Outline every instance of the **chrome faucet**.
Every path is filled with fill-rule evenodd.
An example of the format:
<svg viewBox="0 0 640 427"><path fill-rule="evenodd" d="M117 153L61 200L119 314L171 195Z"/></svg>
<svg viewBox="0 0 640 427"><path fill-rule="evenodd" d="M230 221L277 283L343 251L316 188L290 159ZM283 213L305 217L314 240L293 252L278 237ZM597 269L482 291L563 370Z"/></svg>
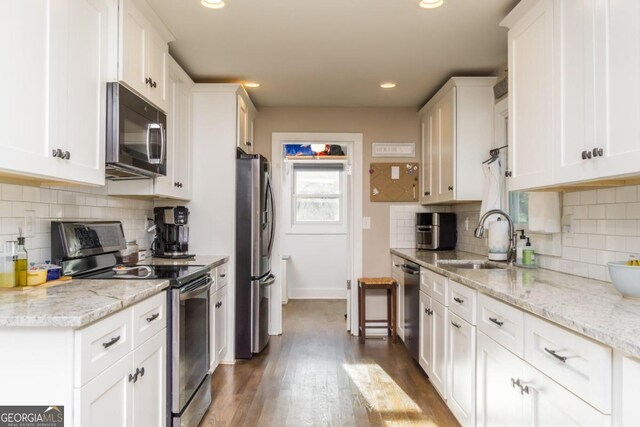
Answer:
<svg viewBox="0 0 640 427"><path fill-rule="evenodd" d="M492 209L483 214L479 221L478 225L474 232L474 236L477 238L482 238L485 230L484 225L488 217L495 214L503 216L507 220L509 228L509 248L507 262L511 264L515 263L516 257L516 230L515 232L513 221L508 214L504 211L500 209Z"/></svg>

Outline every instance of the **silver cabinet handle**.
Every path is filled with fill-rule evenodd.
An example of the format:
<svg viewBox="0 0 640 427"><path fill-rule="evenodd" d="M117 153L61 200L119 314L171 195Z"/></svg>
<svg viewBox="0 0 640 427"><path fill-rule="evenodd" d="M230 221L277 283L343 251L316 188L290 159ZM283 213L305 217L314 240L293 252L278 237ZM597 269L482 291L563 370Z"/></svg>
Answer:
<svg viewBox="0 0 640 427"><path fill-rule="evenodd" d="M460 298L456 297L454 297L453 300L458 303L461 304L465 303L464 302L464 300Z"/></svg>
<svg viewBox="0 0 640 427"><path fill-rule="evenodd" d="M70 158L70 153L69 151L65 151L62 157L64 159L69 160Z"/></svg>
<svg viewBox="0 0 640 427"><path fill-rule="evenodd" d="M117 336L112 338L111 337L110 341L103 343L102 344L105 349L110 347L120 340L121 336Z"/></svg>
<svg viewBox="0 0 640 427"><path fill-rule="evenodd" d="M451 321L451 323L454 327L459 328L461 328L461 325L453 321Z"/></svg>
<svg viewBox="0 0 640 427"><path fill-rule="evenodd" d="M512 387L513 388L517 387L515 386L520 386L520 381L518 378L517 380L513 378L510 379Z"/></svg>
<svg viewBox="0 0 640 427"><path fill-rule="evenodd" d="M493 323L497 325L499 327L503 326L504 322L497 320L497 318L495 318L489 317L489 320Z"/></svg>
<svg viewBox="0 0 640 427"><path fill-rule="evenodd" d="M597 148L593 148L592 153L593 153L593 157L603 156L603 149L601 148L595 147Z"/></svg>
<svg viewBox="0 0 640 427"><path fill-rule="evenodd" d="M137 375L129 374L129 382L135 382L133 383L137 382Z"/></svg>
<svg viewBox="0 0 640 427"><path fill-rule="evenodd" d="M61 158L63 157L63 153L61 149L57 148L59 149L53 149L52 151L52 155L53 157L57 157Z"/></svg>
<svg viewBox="0 0 640 427"><path fill-rule="evenodd" d="M528 386L524 386L520 385L520 389L521 395L528 394L530 394L530 391Z"/></svg>
<svg viewBox="0 0 640 427"><path fill-rule="evenodd" d="M566 363L567 357L562 356L558 355L556 350L552 350L545 347L544 350L547 353L563 363Z"/></svg>
<svg viewBox="0 0 640 427"><path fill-rule="evenodd" d="M591 159L592 155L592 152L590 151L583 151L582 154L582 159L584 160Z"/></svg>
<svg viewBox="0 0 640 427"><path fill-rule="evenodd" d="M151 317L146 318L146 321L150 323L151 322L158 318L160 314L158 313L156 313L150 316Z"/></svg>

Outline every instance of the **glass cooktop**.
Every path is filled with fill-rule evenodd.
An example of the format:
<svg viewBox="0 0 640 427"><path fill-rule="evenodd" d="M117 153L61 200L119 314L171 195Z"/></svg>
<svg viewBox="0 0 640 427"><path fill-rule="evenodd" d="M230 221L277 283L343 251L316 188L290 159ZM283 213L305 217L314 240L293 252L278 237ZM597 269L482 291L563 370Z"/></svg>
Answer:
<svg viewBox="0 0 640 427"><path fill-rule="evenodd" d="M179 284L183 284L195 278L204 274L209 270L204 266L185 265L173 266L157 266L116 267L81 276L85 279L111 279L130 280L135 279L139 280L144 279L171 279L172 285Z"/></svg>

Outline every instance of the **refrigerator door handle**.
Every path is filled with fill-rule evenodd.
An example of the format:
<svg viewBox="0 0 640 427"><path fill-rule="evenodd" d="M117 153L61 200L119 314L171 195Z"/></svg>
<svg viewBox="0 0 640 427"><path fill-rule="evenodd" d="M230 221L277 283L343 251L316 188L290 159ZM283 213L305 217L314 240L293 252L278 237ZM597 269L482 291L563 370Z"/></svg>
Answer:
<svg viewBox="0 0 640 427"><path fill-rule="evenodd" d="M271 257L274 240L275 234L275 204L272 187L271 185L271 181L269 176L267 176L267 192L269 201L270 209L270 237L268 247L268 255L270 259Z"/></svg>
<svg viewBox="0 0 640 427"><path fill-rule="evenodd" d="M260 286L263 287L267 287L273 285L275 282L276 277L272 274L269 274L268 277L265 278L264 281L260 281Z"/></svg>

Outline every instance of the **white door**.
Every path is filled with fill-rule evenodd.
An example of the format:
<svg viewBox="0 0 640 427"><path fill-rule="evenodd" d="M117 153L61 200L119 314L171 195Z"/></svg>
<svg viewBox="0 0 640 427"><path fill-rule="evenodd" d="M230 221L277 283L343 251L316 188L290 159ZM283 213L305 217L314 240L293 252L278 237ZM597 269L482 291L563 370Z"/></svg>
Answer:
<svg viewBox="0 0 640 427"><path fill-rule="evenodd" d="M120 62L119 67L120 79L133 89L143 96L147 96L149 87L146 62L147 58L148 30L149 24L142 14L135 8L131 2L123 2L121 11L122 17L123 27L121 31L122 36L120 42Z"/></svg>
<svg viewBox="0 0 640 427"><path fill-rule="evenodd" d="M596 175L597 158L592 157L592 149L603 142L605 136L602 127L605 121L600 119L605 117L606 97L601 92L607 87L603 84L596 85L596 79L604 77L604 61L596 61L596 40L605 34L596 33L596 2L593 0L555 1L555 15L554 37L556 60L555 84L558 89L556 108L562 121L557 129L559 141L557 145L556 165L554 181L561 183L588 179Z"/></svg>
<svg viewBox="0 0 640 427"><path fill-rule="evenodd" d="M419 364L428 375L432 370L432 320L431 298L425 293L421 291L420 294L420 323L419 327L420 331L419 358Z"/></svg>
<svg viewBox="0 0 640 427"><path fill-rule="evenodd" d="M607 87L608 97L608 125L606 139L606 146L602 147L602 140L595 145L603 148L603 158L599 159L599 171L602 176L610 176L618 174L637 173L640 160L640 1L598 0L600 14L607 12L606 28L609 34L601 40L605 44L606 58L599 58L603 64L607 65L606 75L607 79L603 85Z"/></svg>
<svg viewBox="0 0 640 427"><path fill-rule="evenodd" d="M456 88L453 87L442 97L438 103L439 126L438 181L437 185L438 193L437 197L439 202L446 202L454 199L455 165L456 129Z"/></svg>
<svg viewBox="0 0 640 427"><path fill-rule="evenodd" d="M247 153L251 153L251 148L247 144L247 128L248 112L246 104L242 96L238 95L237 100L238 111L237 124L237 146Z"/></svg>
<svg viewBox="0 0 640 427"><path fill-rule="evenodd" d="M163 329L139 347L134 352L134 375L138 374L133 386L133 400L134 408L133 427L166 427L166 403L167 399L166 390L166 329Z"/></svg>
<svg viewBox="0 0 640 427"><path fill-rule="evenodd" d="M552 97L553 69L553 0L541 0L515 25L510 30L508 35L509 85L509 167L511 174L508 184L510 191L533 188L552 184L552 178L553 122L554 116Z"/></svg>
<svg viewBox="0 0 640 427"><path fill-rule="evenodd" d="M522 404L523 400L522 393L517 381L523 377L523 361L487 336L478 331L477 338L477 377L476 381L477 403L477 427L520 427L524 425Z"/></svg>
<svg viewBox="0 0 640 427"><path fill-rule="evenodd" d="M106 0L97 0L65 1L61 0L57 5L65 5L65 12L59 25L52 27L52 76L55 80L52 86L52 118L58 130L54 138L58 139L55 145L60 148L67 154L65 159L59 159L59 177L63 179L97 185L105 185L105 124L108 41L108 6Z"/></svg>
<svg viewBox="0 0 640 427"><path fill-rule="evenodd" d="M218 365L219 361L217 357L217 348L216 346L218 333L218 329L216 325L217 314L218 300L218 292L213 292L215 293L210 293L209 300L209 315L210 319L209 324L209 337L210 343L209 349L210 367L210 371L213 372Z"/></svg>
<svg viewBox="0 0 640 427"><path fill-rule="evenodd" d="M535 427L559 426L568 427L609 427L611 423L611 417L602 414L579 398L525 362L522 386L527 387L523 391L524 418L526 426Z"/></svg>
<svg viewBox="0 0 640 427"><path fill-rule="evenodd" d="M48 128L49 114L48 92L50 85L48 72L51 58L49 54L50 40L50 9L60 7L53 3L40 0L3 0L0 4L0 15L4 18L0 30L0 45L5 62L0 69L0 84L2 88L0 99L0 126L3 130L0 134L0 169L45 176L56 177L58 168L58 160L52 157L52 146Z"/></svg>
<svg viewBox="0 0 640 427"><path fill-rule="evenodd" d="M162 110L166 111L168 107L167 102L167 88L166 84L168 65L168 45L155 30L149 28L147 32L148 37L147 50L147 57L146 64L148 77L152 80L149 85L148 96L150 101Z"/></svg>
<svg viewBox="0 0 640 427"><path fill-rule="evenodd" d="M433 299L431 300L432 318L431 322L432 330L431 334L432 344L432 369L429 373L430 381L442 397L446 399L447 393L447 370L448 328L448 310L440 303Z"/></svg>
<svg viewBox="0 0 640 427"><path fill-rule="evenodd" d="M631 357L622 353L614 352L614 377L613 382L614 386L613 405L614 427L632 427L637 425L640 418L640 391L640 360Z"/></svg>
<svg viewBox="0 0 640 427"><path fill-rule="evenodd" d="M76 410L74 415L76 427L83 427L87 426L96 427L130 426L133 422L133 353L130 353L88 383L80 389L76 389Z"/></svg>
<svg viewBox="0 0 640 427"><path fill-rule="evenodd" d="M468 323L449 311L449 332L448 363L449 371L447 391L447 403L450 409L462 426L475 426L475 405L476 357L476 336L475 328Z"/></svg>
<svg viewBox="0 0 640 427"><path fill-rule="evenodd" d="M218 305L216 313L216 319L215 323L216 331L216 352L218 361L222 361L226 352L227 344L227 302L227 286L217 291L218 297Z"/></svg>
<svg viewBox="0 0 640 427"><path fill-rule="evenodd" d="M434 149L438 139L438 123L436 113L438 108L430 108L423 117L421 122L422 140L422 165L421 169L422 177L422 191L421 203L430 203L437 200L437 195L435 188L434 181L437 175L437 160L434 156Z"/></svg>

